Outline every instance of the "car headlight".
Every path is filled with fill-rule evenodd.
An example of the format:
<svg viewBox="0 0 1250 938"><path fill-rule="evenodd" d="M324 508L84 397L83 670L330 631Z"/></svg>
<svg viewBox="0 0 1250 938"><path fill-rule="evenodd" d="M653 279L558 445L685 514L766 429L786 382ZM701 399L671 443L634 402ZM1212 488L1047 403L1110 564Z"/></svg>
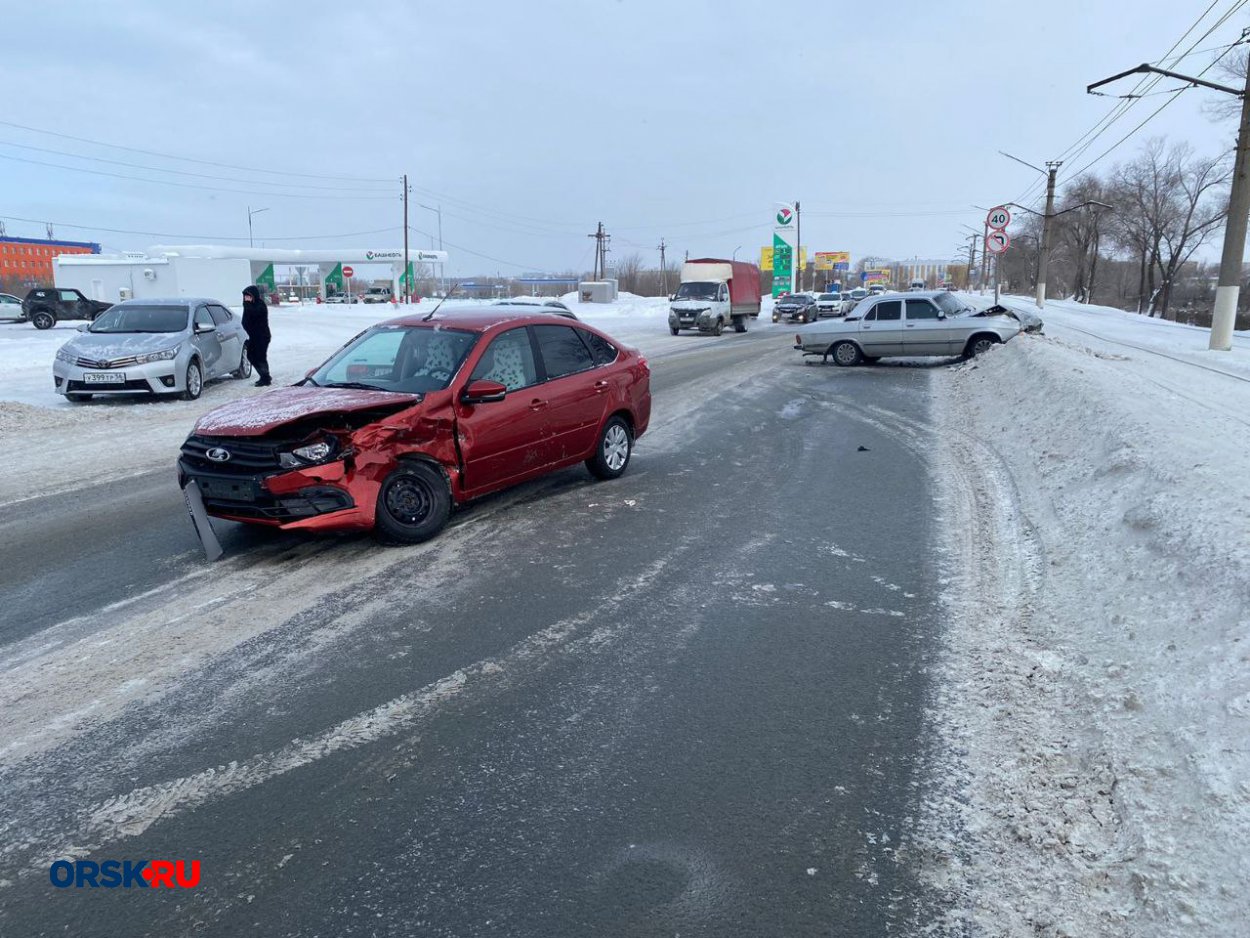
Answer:
<svg viewBox="0 0 1250 938"><path fill-rule="evenodd" d="M77 358L76 354L66 348L62 348L57 350L55 357L60 361L72 364L76 362Z"/></svg>
<svg viewBox="0 0 1250 938"><path fill-rule="evenodd" d="M156 361L171 360L176 358L181 348L181 343L171 348L151 353L136 356L136 363L143 364Z"/></svg>
<svg viewBox="0 0 1250 938"><path fill-rule="evenodd" d="M279 454L279 463L282 468L298 468L304 465L323 462L335 454L337 447L336 442L331 439L325 439L301 446Z"/></svg>

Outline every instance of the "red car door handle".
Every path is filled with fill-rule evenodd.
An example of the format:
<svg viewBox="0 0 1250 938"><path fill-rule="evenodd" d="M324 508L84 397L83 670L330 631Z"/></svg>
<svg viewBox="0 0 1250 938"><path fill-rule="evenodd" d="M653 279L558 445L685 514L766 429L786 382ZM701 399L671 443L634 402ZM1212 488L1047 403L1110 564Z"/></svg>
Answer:
<svg viewBox="0 0 1250 938"><path fill-rule="evenodd" d="M533 411L539 411L546 408L548 405L548 401L537 399L531 400L530 409Z"/></svg>
<svg viewBox="0 0 1250 938"><path fill-rule="evenodd" d="M597 393L604 393L609 387L609 382L605 380L599 380L594 383L594 388Z"/></svg>

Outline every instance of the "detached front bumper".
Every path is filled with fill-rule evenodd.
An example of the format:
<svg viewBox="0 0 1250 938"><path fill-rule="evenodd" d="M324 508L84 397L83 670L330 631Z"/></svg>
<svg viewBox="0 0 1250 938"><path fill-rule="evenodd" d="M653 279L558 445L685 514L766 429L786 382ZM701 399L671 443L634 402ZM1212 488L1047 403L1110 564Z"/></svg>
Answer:
<svg viewBox="0 0 1250 938"><path fill-rule="evenodd" d="M182 457L177 463L180 487L194 480L199 488L208 514L223 519L290 529L343 530L369 529L373 526L377 483L354 475L342 460L299 469L268 473L216 472L195 466Z"/></svg>

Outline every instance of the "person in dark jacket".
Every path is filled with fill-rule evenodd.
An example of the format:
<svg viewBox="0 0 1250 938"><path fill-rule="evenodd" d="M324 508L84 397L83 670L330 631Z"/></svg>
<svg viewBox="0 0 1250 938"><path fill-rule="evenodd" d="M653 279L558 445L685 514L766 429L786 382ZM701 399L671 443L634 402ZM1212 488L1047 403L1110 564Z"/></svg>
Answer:
<svg viewBox="0 0 1250 938"><path fill-rule="evenodd" d="M267 352L271 337L268 321L268 309L257 286L251 284L242 290L243 302L242 325L248 337L247 356L259 376L254 386L261 387L268 386L272 383L267 358Z"/></svg>

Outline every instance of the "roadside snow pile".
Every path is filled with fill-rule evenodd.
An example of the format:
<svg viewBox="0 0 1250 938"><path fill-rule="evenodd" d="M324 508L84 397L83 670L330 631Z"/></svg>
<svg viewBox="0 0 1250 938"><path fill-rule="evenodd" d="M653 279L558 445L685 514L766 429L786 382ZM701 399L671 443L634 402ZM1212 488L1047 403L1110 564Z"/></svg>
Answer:
<svg viewBox="0 0 1250 938"><path fill-rule="evenodd" d="M611 303L581 303L577 292L572 292L564 295L561 300L582 319L593 325L598 325L602 322L604 326L619 325L622 318L639 322L654 320L667 320L669 302L667 297L645 297L626 292L619 292L617 300Z"/></svg>
<svg viewBox="0 0 1250 938"><path fill-rule="evenodd" d="M934 466L943 503L948 622L932 717L938 729L937 778L928 794L924 838L931 881L950 895L944 933L1067 936L1245 935L1250 900L1250 590L1250 347L1243 335L1232 353L1205 352L1206 332L1109 310L1054 302L1046 307L1046 337L1022 336L971 363L936 375L938 451Z"/></svg>

